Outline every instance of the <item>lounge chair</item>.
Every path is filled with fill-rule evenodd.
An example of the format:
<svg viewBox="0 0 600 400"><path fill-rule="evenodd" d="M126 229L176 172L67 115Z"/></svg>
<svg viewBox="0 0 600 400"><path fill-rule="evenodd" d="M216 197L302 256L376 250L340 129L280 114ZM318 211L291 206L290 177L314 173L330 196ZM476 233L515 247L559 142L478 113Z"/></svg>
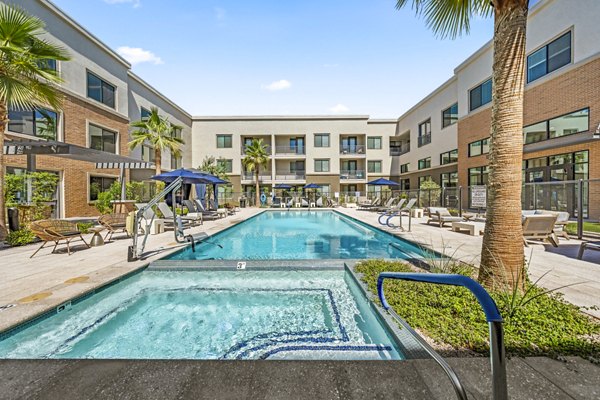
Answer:
<svg viewBox="0 0 600 400"><path fill-rule="evenodd" d="M286 204L287 209L288 208L292 208L294 205L294 201L296 200L292 197L291 197Z"/></svg>
<svg viewBox="0 0 600 400"><path fill-rule="evenodd" d="M383 206L379 206L371 209L371 211L383 212L388 211L397 203L400 199L399 197L390 197L385 203ZM402 199L402 200L406 200L404 199Z"/></svg>
<svg viewBox="0 0 600 400"><path fill-rule="evenodd" d="M301 200L301 207L309 207L309 203L307 199L303 198Z"/></svg>
<svg viewBox="0 0 600 400"><path fill-rule="evenodd" d="M202 224L202 214L194 213L189 213L186 215L180 215L181 219L184 224L186 223L194 225L199 223ZM165 219L171 220L171 221L175 219L172 209L164 202L161 202L156 205Z"/></svg>
<svg viewBox="0 0 600 400"><path fill-rule="evenodd" d="M274 197L272 202L271 207L280 208L281 208L281 198L279 197Z"/></svg>
<svg viewBox="0 0 600 400"><path fill-rule="evenodd" d="M556 214L557 216L557 220L554 229L554 233L563 237L568 240L570 240L569 234L568 233L565 229L567 224L569 223L569 219L570 215L568 212L551 212L552 214Z"/></svg>
<svg viewBox="0 0 600 400"><path fill-rule="evenodd" d="M104 240L112 240L113 235L118 232L125 232L129 237L129 233L126 228L126 222L128 214L124 213L114 213L112 214L106 214L99 217L98 222L101 225L107 230Z"/></svg>
<svg viewBox="0 0 600 400"><path fill-rule="evenodd" d="M524 244L527 248L528 246L527 240L548 240L554 247L558 247L558 239L553 231L558 217L557 215L545 214L539 214L535 215L530 215L525 217L523 224L523 238Z"/></svg>
<svg viewBox="0 0 600 400"><path fill-rule="evenodd" d="M588 242L590 241L585 241L581 243L578 254L577 258L581 260L583 257L585 249L586 250L593 250L600 251L600 241Z"/></svg>
<svg viewBox="0 0 600 400"><path fill-rule="evenodd" d="M66 243L68 255L71 255L70 242L79 239L89 248L90 247L83 237L76 224L70 221L55 219L50 219L48 220L43 220L35 221L30 224L30 230L44 243L29 257L31 258L37 254L48 242L52 242L56 243L51 253L54 253L59 243L63 241Z"/></svg>
<svg viewBox="0 0 600 400"><path fill-rule="evenodd" d="M327 198L327 207L332 208L338 207L338 203L335 200Z"/></svg>
<svg viewBox="0 0 600 400"><path fill-rule="evenodd" d="M429 207L429 218L426 224L430 224L432 222L439 224L439 227L443 227L447 223L463 221L463 218L459 216L454 216L449 212L447 208L441 207Z"/></svg>
<svg viewBox="0 0 600 400"><path fill-rule="evenodd" d="M213 220L219 218L226 216L222 214L215 211L209 211L203 206L202 202L198 199L194 199L193 203L196 207L197 212L202 214L204 220ZM185 202L184 200L184 204L186 204Z"/></svg>
<svg viewBox="0 0 600 400"><path fill-rule="evenodd" d="M316 202L316 207L322 208L323 206L323 197L319 197Z"/></svg>
<svg viewBox="0 0 600 400"><path fill-rule="evenodd" d="M370 204L365 204L359 205L358 209L369 210L379 207L380 205L381 207L381 198L378 197L372 201L371 202Z"/></svg>
<svg viewBox="0 0 600 400"><path fill-rule="evenodd" d="M362 207L371 205L372 203L371 199L370 201L366 196L359 196L357 200L357 202L358 208L362 208Z"/></svg>

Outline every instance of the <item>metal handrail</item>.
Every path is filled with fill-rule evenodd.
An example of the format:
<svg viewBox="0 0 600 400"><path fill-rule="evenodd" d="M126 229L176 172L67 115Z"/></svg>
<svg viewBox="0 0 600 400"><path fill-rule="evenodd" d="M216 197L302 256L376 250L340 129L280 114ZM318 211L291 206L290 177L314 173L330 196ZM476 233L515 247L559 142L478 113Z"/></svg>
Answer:
<svg viewBox="0 0 600 400"><path fill-rule="evenodd" d="M138 250L138 225L144 213L159 202L170 193L180 189L183 184L183 178L178 177L166 187L143 207L136 211L134 215L132 239L132 246L129 246L128 253L128 261L132 261L137 260L144 250L147 239L150 231L150 227L154 218L146 224L146 228L144 230L144 238L141 244L141 248ZM176 214L175 210L173 210L174 220L174 232L176 241L179 242L179 239L177 235L180 232L178 228L180 220Z"/></svg>
<svg viewBox="0 0 600 400"><path fill-rule="evenodd" d="M490 352L492 375L492 396L494 400L508 400L506 373L505 351L503 335L503 320L495 302L484 288L471 278L462 275L454 274L403 273L383 272L378 276L377 287L378 293L382 306L393 316L417 339L427 352L442 368L451 381L459 399L467 399L466 392L457 375L442 357L433 350L422 337L415 332L391 307L386 300L383 288L384 279L395 279L430 283L465 287L473 293L483 310L489 325L490 339Z"/></svg>

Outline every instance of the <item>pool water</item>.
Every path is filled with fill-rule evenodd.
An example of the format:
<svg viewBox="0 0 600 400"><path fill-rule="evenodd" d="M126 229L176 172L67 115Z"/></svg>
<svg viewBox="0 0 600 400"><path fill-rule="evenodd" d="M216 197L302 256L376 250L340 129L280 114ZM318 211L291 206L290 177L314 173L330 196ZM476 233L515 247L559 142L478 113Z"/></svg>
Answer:
<svg viewBox="0 0 600 400"><path fill-rule="evenodd" d="M137 274L11 336L0 342L0 358L201 359L403 359L397 343L382 324L348 272L341 270L301 271L245 271L144 272Z"/></svg>
<svg viewBox="0 0 600 400"><path fill-rule="evenodd" d="M383 258L414 259L433 256L427 251L416 245L332 211L267 211L215 235L206 241L196 245L195 252L189 247L165 258L175 260L201 260L212 259L235 260L287 259L350 259Z"/></svg>

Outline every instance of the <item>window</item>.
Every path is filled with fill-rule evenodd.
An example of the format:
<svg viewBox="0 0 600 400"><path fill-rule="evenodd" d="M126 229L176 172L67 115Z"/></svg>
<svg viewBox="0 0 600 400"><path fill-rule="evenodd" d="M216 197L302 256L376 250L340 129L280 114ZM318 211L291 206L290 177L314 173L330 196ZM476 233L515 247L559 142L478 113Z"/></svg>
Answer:
<svg viewBox="0 0 600 400"><path fill-rule="evenodd" d="M489 138L488 138L473 142L469 144L469 151L468 156L471 157L478 156L480 155L489 153Z"/></svg>
<svg viewBox="0 0 600 400"><path fill-rule="evenodd" d="M90 72L87 72L87 96L112 108L115 108L115 95L116 87L106 82Z"/></svg>
<svg viewBox="0 0 600 400"><path fill-rule="evenodd" d="M400 167L400 172L401 174L406 173L409 171L409 163L405 163L407 164L402 164Z"/></svg>
<svg viewBox="0 0 600 400"><path fill-rule="evenodd" d="M456 172L449 172L447 173L442 173L440 176L440 185L443 187L457 187L458 185L458 173Z"/></svg>
<svg viewBox="0 0 600 400"><path fill-rule="evenodd" d="M314 147L330 147L330 136L327 132L322 134L315 134L314 139Z"/></svg>
<svg viewBox="0 0 600 400"><path fill-rule="evenodd" d="M470 111L474 110L492 101L492 82L491 78L474 88L469 91L469 97Z"/></svg>
<svg viewBox="0 0 600 400"><path fill-rule="evenodd" d="M443 165L453 163L458 161L458 150L456 149L451 151L440 154L440 165Z"/></svg>
<svg viewBox="0 0 600 400"><path fill-rule="evenodd" d="M550 139L588 131L589 129L589 108L577 111L565 115L524 127L523 129L524 139L524 143L528 144Z"/></svg>
<svg viewBox="0 0 600 400"><path fill-rule="evenodd" d="M150 146L146 145L142 145L141 150L141 157L143 161L148 162L154 163L155 161L155 153L154 149Z"/></svg>
<svg viewBox="0 0 600 400"><path fill-rule="evenodd" d="M232 148L232 135L217 135L217 148Z"/></svg>
<svg viewBox="0 0 600 400"><path fill-rule="evenodd" d="M150 117L151 113L152 112L143 107L142 106L140 111L141 117L141 119L144 120Z"/></svg>
<svg viewBox="0 0 600 400"><path fill-rule="evenodd" d="M57 140L57 134L58 114L52 111L40 108L32 110L9 110L9 119L8 130L14 132L40 137L49 140Z"/></svg>
<svg viewBox="0 0 600 400"><path fill-rule="evenodd" d="M305 171L305 162L303 161L293 161L291 162L290 163L290 172L295 172L302 173L302 175Z"/></svg>
<svg viewBox="0 0 600 400"><path fill-rule="evenodd" d="M328 159L316 159L315 162L315 172L329 172L330 170L330 160Z"/></svg>
<svg viewBox="0 0 600 400"><path fill-rule="evenodd" d="M182 167L182 160L181 156L174 156L172 153L171 155L170 161L171 163L171 169L178 169Z"/></svg>
<svg viewBox="0 0 600 400"><path fill-rule="evenodd" d="M381 149L382 147L382 137L367 137L367 149Z"/></svg>
<svg viewBox="0 0 600 400"><path fill-rule="evenodd" d="M400 179L399 183L400 185L400 189L403 190L410 190L410 179L406 178L407 179Z"/></svg>
<svg viewBox="0 0 600 400"><path fill-rule="evenodd" d="M91 124L89 126L89 137L90 135L89 143L89 147L93 149L99 150L116 154L117 152L117 133Z"/></svg>
<svg viewBox="0 0 600 400"><path fill-rule="evenodd" d="M418 129L418 147L421 147L427 144L431 143L431 120L429 119L419 124Z"/></svg>
<svg viewBox="0 0 600 400"><path fill-rule="evenodd" d="M171 125L172 129L172 133L171 131L172 137L180 139L182 138L182 128L174 125Z"/></svg>
<svg viewBox="0 0 600 400"><path fill-rule="evenodd" d="M442 111L442 128L444 128L453 124L457 122L458 118L458 103L454 103L453 105L446 109Z"/></svg>
<svg viewBox="0 0 600 400"><path fill-rule="evenodd" d="M567 33L534 52L527 57L527 83L531 82L564 66L571 63L571 32L567 32Z"/></svg>
<svg viewBox="0 0 600 400"><path fill-rule="evenodd" d="M418 162L418 170L426 169L431 167L431 157L426 157L428 158L420 159Z"/></svg>
<svg viewBox="0 0 600 400"><path fill-rule="evenodd" d="M112 177L89 176L89 201L94 201L98 200L98 195L99 193L107 191L111 186L117 179Z"/></svg>
<svg viewBox="0 0 600 400"><path fill-rule="evenodd" d="M486 185L488 178L488 166L481 166L483 167L468 168L468 186L482 185Z"/></svg>
<svg viewBox="0 0 600 400"><path fill-rule="evenodd" d="M382 162L380 161L368 161L367 164L368 172L371 173L381 173L382 171Z"/></svg>
<svg viewBox="0 0 600 400"><path fill-rule="evenodd" d="M57 60L53 59L42 59L37 61L37 63L38 67L42 69L47 70L57 71Z"/></svg>
<svg viewBox="0 0 600 400"><path fill-rule="evenodd" d="M432 180L430 175L425 175L427 176L421 176L418 178L419 188L421 188L421 187L424 182Z"/></svg>
<svg viewBox="0 0 600 400"><path fill-rule="evenodd" d="M233 160L231 159L218 159L217 162L218 166L223 168L224 169L226 173L232 173L233 164Z"/></svg>

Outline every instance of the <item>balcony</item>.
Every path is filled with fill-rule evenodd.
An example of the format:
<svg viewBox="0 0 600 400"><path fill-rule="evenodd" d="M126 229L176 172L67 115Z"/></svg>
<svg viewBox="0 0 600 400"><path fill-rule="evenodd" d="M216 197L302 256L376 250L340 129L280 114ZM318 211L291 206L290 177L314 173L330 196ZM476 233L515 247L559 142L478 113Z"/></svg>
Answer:
<svg viewBox="0 0 600 400"><path fill-rule="evenodd" d="M303 169L302 171L298 170L296 171L285 171L277 172L275 176L275 180L291 181L304 180L305 180L306 176L305 172Z"/></svg>
<svg viewBox="0 0 600 400"><path fill-rule="evenodd" d="M390 145L390 156L399 156L407 153L410 152L410 143L406 143L404 144L394 145Z"/></svg>
<svg viewBox="0 0 600 400"><path fill-rule="evenodd" d="M342 170L340 173L340 180L362 180L366 179L366 175L364 170Z"/></svg>
<svg viewBox="0 0 600 400"><path fill-rule="evenodd" d="M272 175L271 171L259 171L259 182L268 182L272 181ZM241 179L243 181L250 181L255 182L256 180L256 174L253 172L242 172Z"/></svg>
<svg viewBox="0 0 600 400"><path fill-rule="evenodd" d="M364 155L366 150L366 149L365 145L340 145L340 154L345 155Z"/></svg>
<svg viewBox="0 0 600 400"><path fill-rule="evenodd" d="M430 143L431 143L431 133L430 133L418 137L418 147L421 147Z"/></svg>
<svg viewBox="0 0 600 400"><path fill-rule="evenodd" d="M275 146L275 154L277 155L296 156L294 155L303 156L307 153L306 152L305 146Z"/></svg>

